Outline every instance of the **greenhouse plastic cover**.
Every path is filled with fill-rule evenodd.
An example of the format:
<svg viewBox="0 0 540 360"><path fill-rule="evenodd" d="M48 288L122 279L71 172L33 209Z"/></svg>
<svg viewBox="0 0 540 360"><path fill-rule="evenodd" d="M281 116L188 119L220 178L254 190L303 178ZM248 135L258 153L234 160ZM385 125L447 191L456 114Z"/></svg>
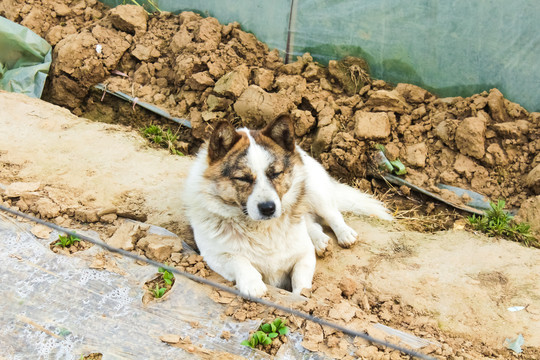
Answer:
<svg viewBox="0 0 540 360"><path fill-rule="evenodd" d="M40 98L42 93L46 78L52 61L51 46L43 39L29 29L13 22L3 17L0 17L0 89L12 92L22 93L35 98Z"/></svg>
<svg viewBox="0 0 540 360"><path fill-rule="evenodd" d="M317 61L325 64L331 59L339 59L348 55L362 57L369 61L372 77L395 83L403 82L419 85L441 96L467 96L497 87L510 100L519 103L530 111L540 111L540 0L476 0L435 1L417 0L278 0L274 1L258 0L154 0L160 10L176 12L188 10L215 17L222 23L239 22L244 30L252 32L271 48L276 48L283 54L300 55L309 51ZM122 4L123 0L103 0L110 6ZM151 12L156 8L146 6Z"/></svg>
<svg viewBox="0 0 540 360"><path fill-rule="evenodd" d="M2 359L49 359L76 360L91 353L102 353L104 359L179 359L220 358L235 359L241 356L251 359L269 359L267 354L240 345L250 332L260 326L260 321L251 320L236 322L222 316L225 307L210 299L211 288L177 276L172 288L162 299L143 305L144 283L154 278L157 272L155 267L136 264L134 260L109 253L97 246L67 256L54 253L49 248L49 244L58 238L59 233L54 230L46 240L31 234L32 224L18 222L0 212L0 346ZM289 334L290 341L281 354L284 359L302 358L323 359L320 355L307 353L301 346L301 334ZM174 334L183 337L189 336L192 343L204 350L202 356L161 342L160 337L167 334ZM104 270L91 265L98 255L114 266ZM173 234L162 228L151 226L150 233L172 236ZM78 231L97 240L97 232ZM231 333L229 341L219 337L224 330Z"/></svg>

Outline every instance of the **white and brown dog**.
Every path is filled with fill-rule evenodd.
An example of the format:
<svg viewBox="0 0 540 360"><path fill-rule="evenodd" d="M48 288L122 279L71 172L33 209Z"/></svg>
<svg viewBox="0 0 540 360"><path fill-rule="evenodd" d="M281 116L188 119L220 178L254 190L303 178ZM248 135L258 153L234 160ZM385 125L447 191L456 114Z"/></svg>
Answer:
<svg viewBox="0 0 540 360"><path fill-rule="evenodd" d="M340 245L347 248L357 240L357 233L344 222L341 211L349 211L360 214L374 215L387 220L393 219L381 202L331 178L320 164L295 145L290 117L284 114L259 131L245 129L235 130L229 122L222 122L217 125L208 144L202 148L192 168L185 184L184 200L188 217L194 232L195 240L201 253L209 267L230 281L235 281L240 292L250 296L262 296L267 290L265 283L299 292L304 288L311 288L316 260L315 252L322 253L330 240L316 220L323 219L334 232Z"/></svg>

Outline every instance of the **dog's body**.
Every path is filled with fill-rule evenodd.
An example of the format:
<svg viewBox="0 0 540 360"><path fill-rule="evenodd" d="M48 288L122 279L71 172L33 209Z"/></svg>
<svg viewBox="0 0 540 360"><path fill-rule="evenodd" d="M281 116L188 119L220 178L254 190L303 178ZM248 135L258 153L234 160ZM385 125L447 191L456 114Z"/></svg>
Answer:
<svg viewBox="0 0 540 360"><path fill-rule="evenodd" d="M281 116L261 131L236 130L228 123L220 123L216 128L207 146L201 150L185 184L185 204L188 217L194 231L195 240L204 259L211 268L230 281L234 281L241 292L250 296L262 296L267 290L265 283L284 288L290 288L297 294L304 288L310 288L315 268L315 252L320 253L326 248L329 238L316 221L317 216L327 222L334 232L340 245L348 247L356 241L357 233L345 224L340 211L350 211L361 214L375 215L388 220L392 218L380 202L346 185L338 183L329 176L321 165L294 144L292 125L288 116Z"/></svg>

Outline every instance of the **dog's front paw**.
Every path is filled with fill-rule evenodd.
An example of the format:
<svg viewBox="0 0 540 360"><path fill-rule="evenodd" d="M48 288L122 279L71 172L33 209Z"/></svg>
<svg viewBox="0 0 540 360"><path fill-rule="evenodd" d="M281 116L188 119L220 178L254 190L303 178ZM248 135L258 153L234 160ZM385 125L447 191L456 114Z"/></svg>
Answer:
<svg viewBox="0 0 540 360"><path fill-rule="evenodd" d="M245 295L253 297L260 297L264 295L267 291L267 287L265 283L259 278L253 278L251 279L242 279L237 282L237 287L240 292Z"/></svg>
<svg viewBox="0 0 540 360"><path fill-rule="evenodd" d="M345 226L339 230L336 234L337 240L339 245L343 247L349 247L354 244L357 240L358 236L357 232L348 226Z"/></svg>
<svg viewBox="0 0 540 360"><path fill-rule="evenodd" d="M314 246L317 256L322 257L324 254L328 246L330 238L329 236L323 233L322 233L315 237L312 237L312 242Z"/></svg>

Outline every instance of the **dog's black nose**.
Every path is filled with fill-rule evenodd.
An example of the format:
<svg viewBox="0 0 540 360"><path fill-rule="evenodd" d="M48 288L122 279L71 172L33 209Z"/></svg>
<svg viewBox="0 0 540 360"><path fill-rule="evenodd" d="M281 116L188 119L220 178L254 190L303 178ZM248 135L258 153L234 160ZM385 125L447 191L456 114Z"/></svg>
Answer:
<svg viewBox="0 0 540 360"><path fill-rule="evenodd" d="M276 207L274 202L272 201L266 201L268 202L263 202L258 204L258 208L261 214L266 216L270 216L274 214Z"/></svg>

